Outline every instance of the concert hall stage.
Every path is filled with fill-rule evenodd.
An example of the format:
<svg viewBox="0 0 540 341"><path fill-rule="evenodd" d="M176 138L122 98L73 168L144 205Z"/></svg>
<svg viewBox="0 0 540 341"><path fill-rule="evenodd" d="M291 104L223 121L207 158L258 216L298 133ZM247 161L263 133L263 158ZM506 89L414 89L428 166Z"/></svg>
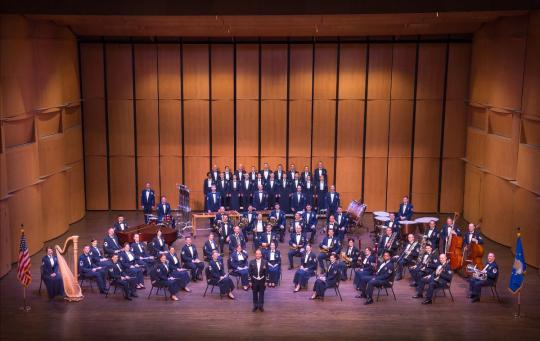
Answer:
<svg viewBox="0 0 540 341"><path fill-rule="evenodd" d="M438 297L431 306L420 305L421 300L410 298L415 294L408 281L409 275L394 285L397 301L382 295L378 303L368 306L363 305L364 300L355 298L356 293L350 280L341 283L342 302L329 289L324 301L309 301L314 280L310 279L308 292L293 293L293 270L287 270L288 243L279 245L283 259L283 277L280 287L266 289L265 312L251 312L251 291L235 290L236 300L220 299L216 292L203 298L205 282L190 283L191 293L179 292L179 301L164 300L163 296L146 299L150 289L149 278L145 279L147 289L138 291L139 297L131 302L124 300L120 291L106 299L95 290L91 292L86 286L83 290L84 300L77 303L68 303L58 298L51 302L47 299L45 290L38 296L40 261L44 253L32 255L32 270L33 280L28 290L31 312L25 313L18 309L22 304L22 288L16 279L16 271L12 270L0 282L1 309L0 340L89 339L99 340L98 336L113 340L128 339L132 340L195 339L199 340L254 339L317 339L325 337L333 340L358 338L369 339L464 339L487 340L512 338L522 340L538 338L540 315L540 279L536 269L530 268L522 293L522 318L514 318L516 300L507 290L513 255L509 249L486 239L485 250L495 252L501 274L498 291L502 299L502 304L492 298L488 289L484 289L480 303L471 304L466 297L467 282L459 276L455 276L451 286L455 302L448 297ZM54 245L63 242L67 236L80 235L80 248L92 238L98 239L101 245L107 229L115 219L118 212L95 212L86 213L85 218L73 225L65 235L46 244ZM142 213L128 212L125 216L132 227L143 220ZM200 253L207 234L200 230L195 242ZM369 236L363 228L361 237L363 247L368 245ZM367 225L372 226L371 214L363 218ZM177 240L175 244L178 251L185 241ZM253 258L251 241L247 247Z"/></svg>

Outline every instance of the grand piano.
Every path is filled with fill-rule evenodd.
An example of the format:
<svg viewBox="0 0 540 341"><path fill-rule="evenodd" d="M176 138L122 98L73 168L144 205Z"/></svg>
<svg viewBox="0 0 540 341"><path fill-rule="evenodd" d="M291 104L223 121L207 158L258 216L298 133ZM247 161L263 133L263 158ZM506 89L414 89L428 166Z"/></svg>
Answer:
<svg viewBox="0 0 540 341"><path fill-rule="evenodd" d="M134 242L134 236L137 232L140 236L140 242L150 242L156 235L158 230L161 230L163 238L168 245L170 245L177 239L178 233L176 230L170 227L154 224L142 224L137 226L128 228L126 231L118 232L116 233L119 241L121 245L127 242L131 243Z"/></svg>

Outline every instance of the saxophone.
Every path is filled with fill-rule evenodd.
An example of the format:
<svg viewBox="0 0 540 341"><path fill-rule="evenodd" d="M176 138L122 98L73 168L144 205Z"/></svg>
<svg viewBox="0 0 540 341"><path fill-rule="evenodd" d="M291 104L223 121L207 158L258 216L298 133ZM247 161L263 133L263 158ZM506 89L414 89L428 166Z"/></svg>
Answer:
<svg viewBox="0 0 540 341"><path fill-rule="evenodd" d="M344 262L348 268L349 267L352 265L352 258L349 258L346 253L342 251L340 254L340 260Z"/></svg>

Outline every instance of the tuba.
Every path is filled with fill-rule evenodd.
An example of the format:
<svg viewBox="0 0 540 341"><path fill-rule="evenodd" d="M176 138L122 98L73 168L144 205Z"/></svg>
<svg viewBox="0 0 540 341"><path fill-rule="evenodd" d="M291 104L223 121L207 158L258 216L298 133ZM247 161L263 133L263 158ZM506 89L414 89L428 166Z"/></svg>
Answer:
<svg viewBox="0 0 540 341"><path fill-rule="evenodd" d="M473 278L479 280L486 280L487 278L487 273L483 271L478 269L474 264L468 264L466 268L467 270L467 272L472 273Z"/></svg>

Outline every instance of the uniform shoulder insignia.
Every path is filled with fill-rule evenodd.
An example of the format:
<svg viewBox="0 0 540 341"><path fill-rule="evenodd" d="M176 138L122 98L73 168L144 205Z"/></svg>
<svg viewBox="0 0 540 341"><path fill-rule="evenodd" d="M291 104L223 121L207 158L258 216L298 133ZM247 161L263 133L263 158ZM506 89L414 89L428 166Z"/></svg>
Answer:
<svg viewBox="0 0 540 341"><path fill-rule="evenodd" d="M162 270L158 269L157 268L157 272L160 272Z"/></svg>
<svg viewBox="0 0 540 341"><path fill-rule="evenodd" d="M452 270L448 270L448 273L451 274L452 274Z"/></svg>
<svg viewBox="0 0 540 341"><path fill-rule="evenodd" d="M497 268L493 268L493 272L496 273L497 273Z"/></svg>
<svg viewBox="0 0 540 341"><path fill-rule="evenodd" d="M104 245L104 246L108 246L108 244L105 240Z"/></svg>
<svg viewBox="0 0 540 341"><path fill-rule="evenodd" d="M80 266L83 266L83 261L78 262L80 263Z"/></svg>
<svg viewBox="0 0 540 341"><path fill-rule="evenodd" d="M113 272L113 269L111 268L109 268L109 272Z"/></svg>
<svg viewBox="0 0 540 341"><path fill-rule="evenodd" d="M388 273L391 273L393 271L390 269L388 269Z"/></svg>

